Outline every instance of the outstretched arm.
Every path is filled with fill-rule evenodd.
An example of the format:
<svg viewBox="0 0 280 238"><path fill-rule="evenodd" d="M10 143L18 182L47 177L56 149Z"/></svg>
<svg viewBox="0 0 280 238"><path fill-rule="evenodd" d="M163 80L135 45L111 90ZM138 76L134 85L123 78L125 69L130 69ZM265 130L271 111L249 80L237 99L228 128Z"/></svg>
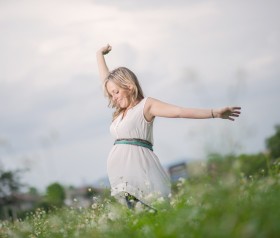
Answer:
<svg viewBox="0 0 280 238"><path fill-rule="evenodd" d="M144 109L144 113L145 117L148 121L152 121L153 118L157 116L161 117L176 118L184 118L197 119L218 118L227 119L233 121L234 121L234 117L238 117L240 113L241 107L226 107L218 109L203 109L189 108L185 108L165 103L153 98L148 98L146 105Z"/></svg>
<svg viewBox="0 0 280 238"><path fill-rule="evenodd" d="M109 74L109 70L106 63L104 56L105 55L109 53L111 50L112 48L109 44L99 49L96 53L98 67L100 78L102 82L102 83Z"/></svg>

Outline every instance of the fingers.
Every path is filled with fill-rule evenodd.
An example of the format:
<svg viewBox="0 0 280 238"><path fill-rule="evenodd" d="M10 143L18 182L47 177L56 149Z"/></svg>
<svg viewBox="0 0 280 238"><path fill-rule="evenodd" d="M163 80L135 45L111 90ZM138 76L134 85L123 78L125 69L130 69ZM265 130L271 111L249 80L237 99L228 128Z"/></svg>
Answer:
<svg viewBox="0 0 280 238"><path fill-rule="evenodd" d="M112 46L108 44L107 45L101 48L101 51L103 55L105 55L109 53L112 49Z"/></svg>
<svg viewBox="0 0 280 238"><path fill-rule="evenodd" d="M236 119L232 118L236 116L230 115L222 119L227 119L233 121ZM237 115L237 117L238 117L238 116Z"/></svg>
<svg viewBox="0 0 280 238"><path fill-rule="evenodd" d="M230 110L229 116L230 114L230 116L239 117L240 113L241 115L240 109L241 111L241 107L231 107Z"/></svg>
<svg viewBox="0 0 280 238"><path fill-rule="evenodd" d="M227 118L228 119L232 121L236 120L233 118L239 117L239 116L241 113L241 107L231 107L230 106L229 111Z"/></svg>
<svg viewBox="0 0 280 238"><path fill-rule="evenodd" d="M111 51L112 47L111 45L107 44L107 50L110 51Z"/></svg>
<svg viewBox="0 0 280 238"><path fill-rule="evenodd" d="M241 107L231 107L231 109L230 109L232 113L236 113L240 114L241 112L240 113Z"/></svg>

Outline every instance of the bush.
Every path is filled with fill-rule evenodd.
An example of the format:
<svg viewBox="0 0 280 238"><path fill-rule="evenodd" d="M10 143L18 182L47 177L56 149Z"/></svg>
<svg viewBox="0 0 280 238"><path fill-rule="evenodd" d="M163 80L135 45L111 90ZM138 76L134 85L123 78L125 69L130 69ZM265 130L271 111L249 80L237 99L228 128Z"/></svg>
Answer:
<svg viewBox="0 0 280 238"><path fill-rule="evenodd" d="M257 154L249 155L242 154L238 156L232 155L222 156L217 154L211 155L208 161L208 172L210 176L215 177L222 177L234 174L234 176L240 177L253 178L257 178L267 176L269 173L271 168L269 157L262 153Z"/></svg>
<svg viewBox="0 0 280 238"><path fill-rule="evenodd" d="M280 231L279 223L280 215L279 199L280 193L280 176L268 176L253 180L235 177L233 181L221 177L214 181L206 178L199 180L182 180L177 184L178 192L171 197L170 201L159 200L154 205L158 209L158 213L140 210L133 211L117 203L106 199L98 201L93 201L92 207L88 209L75 209L66 207L53 210L48 213L40 209L29 215L24 221L10 222L0 222L0 236L4 238L17 237L65 237L69 238L74 237L137 237L224 237L280 237Z"/></svg>

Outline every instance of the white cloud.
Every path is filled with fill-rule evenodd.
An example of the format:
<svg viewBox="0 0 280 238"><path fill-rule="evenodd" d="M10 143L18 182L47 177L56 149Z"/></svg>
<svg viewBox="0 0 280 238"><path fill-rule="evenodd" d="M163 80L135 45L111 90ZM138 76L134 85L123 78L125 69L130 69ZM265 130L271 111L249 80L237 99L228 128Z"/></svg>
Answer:
<svg viewBox="0 0 280 238"><path fill-rule="evenodd" d="M279 55L280 25L277 1L234 1L230 2L210 1L142 1L137 3L129 1L58 1L39 2L35 1L11 1L0 3L0 63L1 67L0 80L0 104L1 110L0 121L1 141L5 141L10 145L8 150L1 142L2 163L7 166L14 167L28 165L32 170L26 179L32 183L38 174L44 174L41 180L37 180L36 186L44 185L54 179L69 183L80 183L82 178L88 182L98 179L102 174L106 174L105 163L111 144L111 140L108 129L111 118L111 111L106 108L107 103L103 96L97 74L95 51L104 44L111 43L114 50L106 57L110 68L122 65L133 69L141 81L146 94L174 104L193 107L219 107L232 102L243 106L243 116L235 123L210 120L206 121L157 119L155 126L156 151L163 164L169 164L181 157L203 158L208 151L224 148L225 153L235 149L242 152L255 152L264 149L264 138L273 133L273 127L280 119L280 113L272 107L278 102ZM55 175L48 172L46 166L49 157L57 171ZM53 132L57 133L57 138L52 142Z"/></svg>
<svg viewBox="0 0 280 238"><path fill-rule="evenodd" d="M263 56L250 60L245 67L246 68L250 71L256 72L261 71L263 71L266 67L271 65L272 64L274 60L273 56L269 55L264 55L266 56Z"/></svg>

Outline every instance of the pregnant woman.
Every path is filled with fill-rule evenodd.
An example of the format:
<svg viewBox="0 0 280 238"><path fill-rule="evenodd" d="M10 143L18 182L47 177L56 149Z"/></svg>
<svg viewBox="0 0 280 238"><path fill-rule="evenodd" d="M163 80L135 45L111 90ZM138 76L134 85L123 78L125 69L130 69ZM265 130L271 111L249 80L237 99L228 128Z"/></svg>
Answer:
<svg viewBox="0 0 280 238"><path fill-rule="evenodd" d="M156 117L201 119L216 118L228 119L234 121L234 117L239 117L241 107L227 107L216 109L207 109L185 108L169 104L150 97L144 97L139 81L132 71L124 67L119 67L109 72L104 56L110 52L112 48L109 44L97 51L97 59L99 72L104 88L105 94L108 98L110 106L115 109L110 127L110 131L115 140L113 147L110 152L107 162L107 170L111 188L111 195L115 197L121 202L126 203L129 208L133 208L136 204L140 204L145 207L152 208L152 202L161 197L167 198L170 193L170 183L169 178L156 155L153 151L153 123Z"/></svg>

